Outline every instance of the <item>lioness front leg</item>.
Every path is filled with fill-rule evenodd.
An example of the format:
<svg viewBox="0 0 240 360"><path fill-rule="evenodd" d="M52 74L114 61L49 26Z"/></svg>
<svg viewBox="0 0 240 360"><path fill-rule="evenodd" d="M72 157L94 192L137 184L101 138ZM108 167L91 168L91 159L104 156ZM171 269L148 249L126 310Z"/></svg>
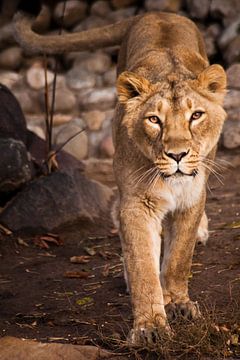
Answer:
<svg viewBox="0 0 240 360"><path fill-rule="evenodd" d="M163 293L160 284L159 276L160 238L160 225L156 219L152 218L142 209L134 203L123 208L120 207L120 229L124 261L127 275L133 310L134 320L133 328L130 334L130 342L136 345L141 345L150 344L156 341L160 334L168 330L166 315L164 307Z"/></svg>
<svg viewBox="0 0 240 360"><path fill-rule="evenodd" d="M199 317L200 313L197 302L193 302L189 299L188 288L188 280L190 272L198 228L203 212L205 199L204 197L198 204L191 208L183 211L179 210L168 216L166 223L166 226L164 242L164 252L163 261L161 269L161 279L168 318L172 319L179 315L189 319Z"/></svg>

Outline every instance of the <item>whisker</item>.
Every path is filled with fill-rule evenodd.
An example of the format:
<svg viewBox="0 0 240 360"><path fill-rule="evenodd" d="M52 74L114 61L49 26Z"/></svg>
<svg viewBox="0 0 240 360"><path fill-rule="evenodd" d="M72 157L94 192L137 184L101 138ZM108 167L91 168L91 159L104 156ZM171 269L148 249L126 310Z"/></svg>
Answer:
<svg viewBox="0 0 240 360"><path fill-rule="evenodd" d="M202 161L212 165L212 166L216 167L220 170L223 170L229 168L225 165L219 164L220 161L221 163L221 159L216 160L210 159L200 155L201 156L199 156Z"/></svg>
<svg viewBox="0 0 240 360"><path fill-rule="evenodd" d="M138 185L148 178L149 177L155 172L155 166L152 167L142 174L141 173L139 177L138 175L135 179L133 179L136 183L135 185L137 186Z"/></svg>
<svg viewBox="0 0 240 360"><path fill-rule="evenodd" d="M129 176L133 176L139 172L140 171L149 166L150 165L144 165L139 168L131 172Z"/></svg>
<svg viewBox="0 0 240 360"><path fill-rule="evenodd" d="M223 180L222 182L221 176L222 178L224 177L213 169L203 162L201 162L202 166L206 168L208 171L209 169L210 174L211 172L221 184L224 185Z"/></svg>
<svg viewBox="0 0 240 360"><path fill-rule="evenodd" d="M155 173L154 171L153 175L148 184L151 189L153 190L159 178L159 169L157 168L155 168Z"/></svg>
<svg viewBox="0 0 240 360"><path fill-rule="evenodd" d="M151 168L149 169L145 172L144 173L139 175L136 179L138 182L142 182L145 178L149 176L154 172L154 168Z"/></svg>

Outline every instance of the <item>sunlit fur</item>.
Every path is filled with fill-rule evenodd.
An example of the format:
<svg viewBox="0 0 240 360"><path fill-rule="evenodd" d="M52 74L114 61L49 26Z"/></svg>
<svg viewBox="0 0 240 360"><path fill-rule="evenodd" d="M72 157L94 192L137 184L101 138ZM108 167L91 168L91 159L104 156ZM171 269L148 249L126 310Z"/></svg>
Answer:
<svg viewBox="0 0 240 360"><path fill-rule="evenodd" d="M172 14L147 14L136 21L130 28L120 52L117 86L119 100L113 125L113 135L115 147L114 168L120 196L119 203L115 208L115 223L119 225L125 265L125 273L131 295L134 319L133 329L130 334L130 341L135 344L149 344L162 332L170 332L164 306L166 305L189 318L199 316L198 306L188 298L188 280L195 242L201 240L205 242L208 236L207 219L204 211L207 179L210 171L219 176L214 160L216 146L225 118L225 114L222 105L226 84L226 77L223 68L217 64L209 66L202 38L194 24L188 19ZM162 228L164 235L164 251L161 266L160 260Z"/></svg>

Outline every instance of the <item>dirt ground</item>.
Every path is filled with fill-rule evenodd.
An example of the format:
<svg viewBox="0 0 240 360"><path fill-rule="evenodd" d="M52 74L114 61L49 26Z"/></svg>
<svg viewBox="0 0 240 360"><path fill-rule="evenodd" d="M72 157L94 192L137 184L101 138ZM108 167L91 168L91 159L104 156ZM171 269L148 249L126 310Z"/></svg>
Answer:
<svg viewBox="0 0 240 360"><path fill-rule="evenodd" d="M48 250L38 247L32 237L0 236L0 334L35 339L45 342L57 341L78 344L98 344L106 348L118 351L123 349L119 345L126 336L132 324L130 298L126 291L123 275L120 242L118 236L83 236L79 227L75 226L71 231L60 233L63 244L59 246L51 244ZM227 167L224 173L223 185L214 177L210 179L207 206L207 211L211 233L207 246L197 245L194 256L191 275L189 281L191 298L198 301L202 311L211 322L210 326L216 334L223 334L225 344L214 344L214 336L212 347L207 350L199 350L186 358L193 359L195 355L202 360L206 355L210 357L214 355L214 346L218 347L222 358L229 356L240 358L239 340L240 328L240 152L219 154L221 160L220 164ZM124 351L125 356L134 359L148 359L146 353L129 353ZM72 256L84 256L81 260L87 263L76 264L69 262ZM173 358L183 357L179 348ZM151 358L161 358L158 353Z"/></svg>

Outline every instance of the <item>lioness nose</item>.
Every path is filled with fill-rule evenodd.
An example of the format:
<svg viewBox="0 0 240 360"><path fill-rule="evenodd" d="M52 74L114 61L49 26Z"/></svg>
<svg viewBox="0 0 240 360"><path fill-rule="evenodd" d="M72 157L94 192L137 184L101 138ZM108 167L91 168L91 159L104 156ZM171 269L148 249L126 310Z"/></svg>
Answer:
<svg viewBox="0 0 240 360"><path fill-rule="evenodd" d="M178 163L180 162L182 158L186 156L188 154L188 150L187 152L176 153L166 152L165 153L167 156L173 159Z"/></svg>

